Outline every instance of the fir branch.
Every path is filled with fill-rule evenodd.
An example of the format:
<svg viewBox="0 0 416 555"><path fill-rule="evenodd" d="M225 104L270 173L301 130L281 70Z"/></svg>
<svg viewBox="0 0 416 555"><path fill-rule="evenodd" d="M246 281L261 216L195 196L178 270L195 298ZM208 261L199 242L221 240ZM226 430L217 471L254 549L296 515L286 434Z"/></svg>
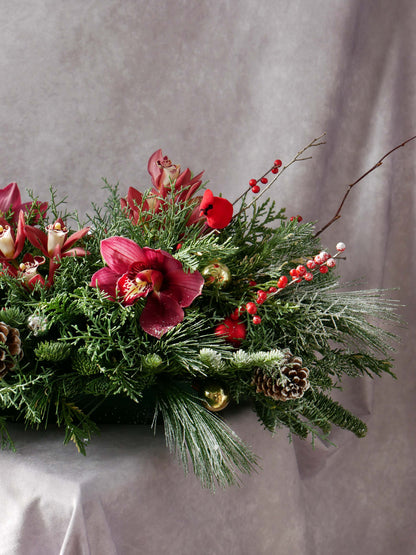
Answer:
<svg viewBox="0 0 416 555"><path fill-rule="evenodd" d="M14 443L11 437L7 427L7 419L6 417L0 416L0 449L4 450L9 449L14 452L16 451Z"/></svg>
<svg viewBox="0 0 416 555"><path fill-rule="evenodd" d="M326 421L331 422L339 427L353 432L356 436L361 438L365 436L367 432L367 426L362 420L343 407L337 402L325 395L319 392L309 390L304 397L305 404L302 413L305 417L316 422L320 422L320 427Z"/></svg>
<svg viewBox="0 0 416 555"><path fill-rule="evenodd" d="M187 473L191 464L194 472L204 487L214 490L216 482L221 488L241 481L238 473L248 473L255 469L257 465L256 458L249 449L227 425L217 416L203 407L195 396L186 390L170 384L159 392L156 410L161 412L164 420L165 435L167 444L171 452L175 453Z"/></svg>

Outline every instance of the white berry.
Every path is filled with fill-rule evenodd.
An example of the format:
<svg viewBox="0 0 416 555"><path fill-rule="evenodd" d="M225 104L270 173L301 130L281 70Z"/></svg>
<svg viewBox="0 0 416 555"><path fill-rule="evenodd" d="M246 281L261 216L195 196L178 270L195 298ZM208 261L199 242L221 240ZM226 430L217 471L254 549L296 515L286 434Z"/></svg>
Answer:
<svg viewBox="0 0 416 555"><path fill-rule="evenodd" d="M342 252L346 249L346 245L342 242L339 242L336 246L337 251Z"/></svg>
<svg viewBox="0 0 416 555"><path fill-rule="evenodd" d="M336 266L336 262L333 258L329 258L326 262L326 265L330 268L334 268Z"/></svg>

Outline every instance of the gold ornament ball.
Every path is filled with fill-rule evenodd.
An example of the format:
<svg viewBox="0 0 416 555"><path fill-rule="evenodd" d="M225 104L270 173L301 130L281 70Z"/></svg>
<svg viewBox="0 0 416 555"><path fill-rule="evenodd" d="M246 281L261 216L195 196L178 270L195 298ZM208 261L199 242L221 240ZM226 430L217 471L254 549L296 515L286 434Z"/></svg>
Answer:
<svg viewBox="0 0 416 555"><path fill-rule="evenodd" d="M207 265L201 272L205 280L205 285L213 285L220 288L226 287L231 281L231 273L228 267L224 264L216 260L214 260Z"/></svg>
<svg viewBox="0 0 416 555"><path fill-rule="evenodd" d="M207 409L213 412L217 412L222 410L226 408L231 400L229 395L219 383L209 382L204 385L203 390L203 395L206 400L204 404Z"/></svg>

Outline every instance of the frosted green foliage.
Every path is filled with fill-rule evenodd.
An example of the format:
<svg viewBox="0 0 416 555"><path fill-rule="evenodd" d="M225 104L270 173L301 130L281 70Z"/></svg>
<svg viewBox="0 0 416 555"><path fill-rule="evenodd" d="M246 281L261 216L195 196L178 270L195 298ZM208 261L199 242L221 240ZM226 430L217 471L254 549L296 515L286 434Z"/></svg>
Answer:
<svg viewBox="0 0 416 555"><path fill-rule="evenodd" d="M203 486L213 490L216 484L223 487L240 482L240 473L248 473L254 469L257 463L256 458L250 450L240 439L219 417L205 409L193 394L185 390L174 387L167 387L160 391L156 409L162 413L167 444L171 452L175 453L187 473L190 466L201 481Z"/></svg>
<svg viewBox="0 0 416 555"><path fill-rule="evenodd" d="M232 366L239 369L252 369L258 367L265 369L270 369L278 367L280 363L285 357L285 352L277 349L272 350L267 352L263 351L251 352L240 350L233 354L230 364Z"/></svg>
<svg viewBox="0 0 416 555"><path fill-rule="evenodd" d="M221 353L218 352L210 348L204 348L200 350L199 356L203 364L207 366L211 370L215 372L220 372L224 368L224 364Z"/></svg>

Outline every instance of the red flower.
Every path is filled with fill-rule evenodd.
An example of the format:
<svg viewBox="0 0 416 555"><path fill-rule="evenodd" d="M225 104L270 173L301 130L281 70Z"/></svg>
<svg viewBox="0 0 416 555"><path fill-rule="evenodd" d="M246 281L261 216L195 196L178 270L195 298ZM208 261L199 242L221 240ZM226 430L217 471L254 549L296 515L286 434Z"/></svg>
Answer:
<svg viewBox="0 0 416 555"><path fill-rule="evenodd" d="M241 342L245 339L246 335L246 327L244 323L238 320L233 319L230 317L225 318L223 323L218 325L215 329L215 334L222 337L237 347L239 346Z"/></svg>
<svg viewBox="0 0 416 555"><path fill-rule="evenodd" d="M1 265L3 272L8 275L21 280L24 286L31 290L35 287L35 283L39 282L43 285L45 285L45 279L37 271L39 266L45 263L45 257L41 256L34 256L30 253L26 253L23 258L23 262L17 267L4 260Z"/></svg>
<svg viewBox="0 0 416 555"><path fill-rule="evenodd" d="M139 220L148 219L151 215L142 214L148 212L157 212L166 209L167 205L165 200L171 191L174 204L182 204L189 203L191 209L193 204L197 205L197 199L192 197L199 188L202 182L201 177L203 172L192 178L190 170L186 169L184 172L180 173L180 166L172 163L159 149L150 158L148 164L148 170L152 180L153 188L144 200L141 192L134 188L130 187L126 198L121 199L121 207L128 215L135 225ZM189 223L192 223L199 218L199 211L196 219L192 211Z"/></svg>
<svg viewBox="0 0 416 555"><path fill-rule="evenodd" d="M17 234L15 237L13 230L6 220L0 217L0 260L8 260L15 259L21 252L25 241L24 224L24 216L22 210L19 213L19 218L17 230Z"/></svg>
<svg viewBox="0 0 416 555"><path fill-rule="evenodd" d="M74 244L88 233L89 227L84 228L67 237L68 231L62 219L58 218L54 224L51 224L46 227L46 233L37 228L27 225L24 226L25 233L27 238L32 245L40 250L44 256L50 259L49 275L48 284L51 285L54 274L60 265L62 257L75 256L86 256L88 253L82 247L73 247Z"/></svg>
<svg viewBox="0 0 416 555"><path fill-rule="evenodd" d="M0 190L0 216L8 213L10 209L13 211L12 218L14 224L17 225L20 212L27 213L34 209L35 223L39 220L40 216L44 216L49 205L45 202L42 203L36 202L33 207L33 202L22 203L19 189L17 183L11 183L4 188Z"/></svg>
<svg viewBox="0 0 416 555"><path fill-rule="evenodd" d="M200 210L200 214L206 216L206 222L209 227L216 229L221 229L226 227L231 221L233 214L233 205L227 200L221 197L215 197L211 190L207 189L204 194L199 208Z"/></svg>
<svg viewBox="0 0 416 555"><path fill-rule="evenodd" d="M159 338L166 332L182 321L184 317L183 307L189 306L197 296L201 294L204 280L199 272L188 273L184 272L181 263L166 252L159 249L155 250L147 247L142 248L131 240L123 237L115 236L101 241L101 254L107 266L97 271L92 277L90 286L97 286L115 300L120 296L122 304L126 306L134 304L139 298L148 297L140 319L140 324L144 331L153 336Z"/></svg>

